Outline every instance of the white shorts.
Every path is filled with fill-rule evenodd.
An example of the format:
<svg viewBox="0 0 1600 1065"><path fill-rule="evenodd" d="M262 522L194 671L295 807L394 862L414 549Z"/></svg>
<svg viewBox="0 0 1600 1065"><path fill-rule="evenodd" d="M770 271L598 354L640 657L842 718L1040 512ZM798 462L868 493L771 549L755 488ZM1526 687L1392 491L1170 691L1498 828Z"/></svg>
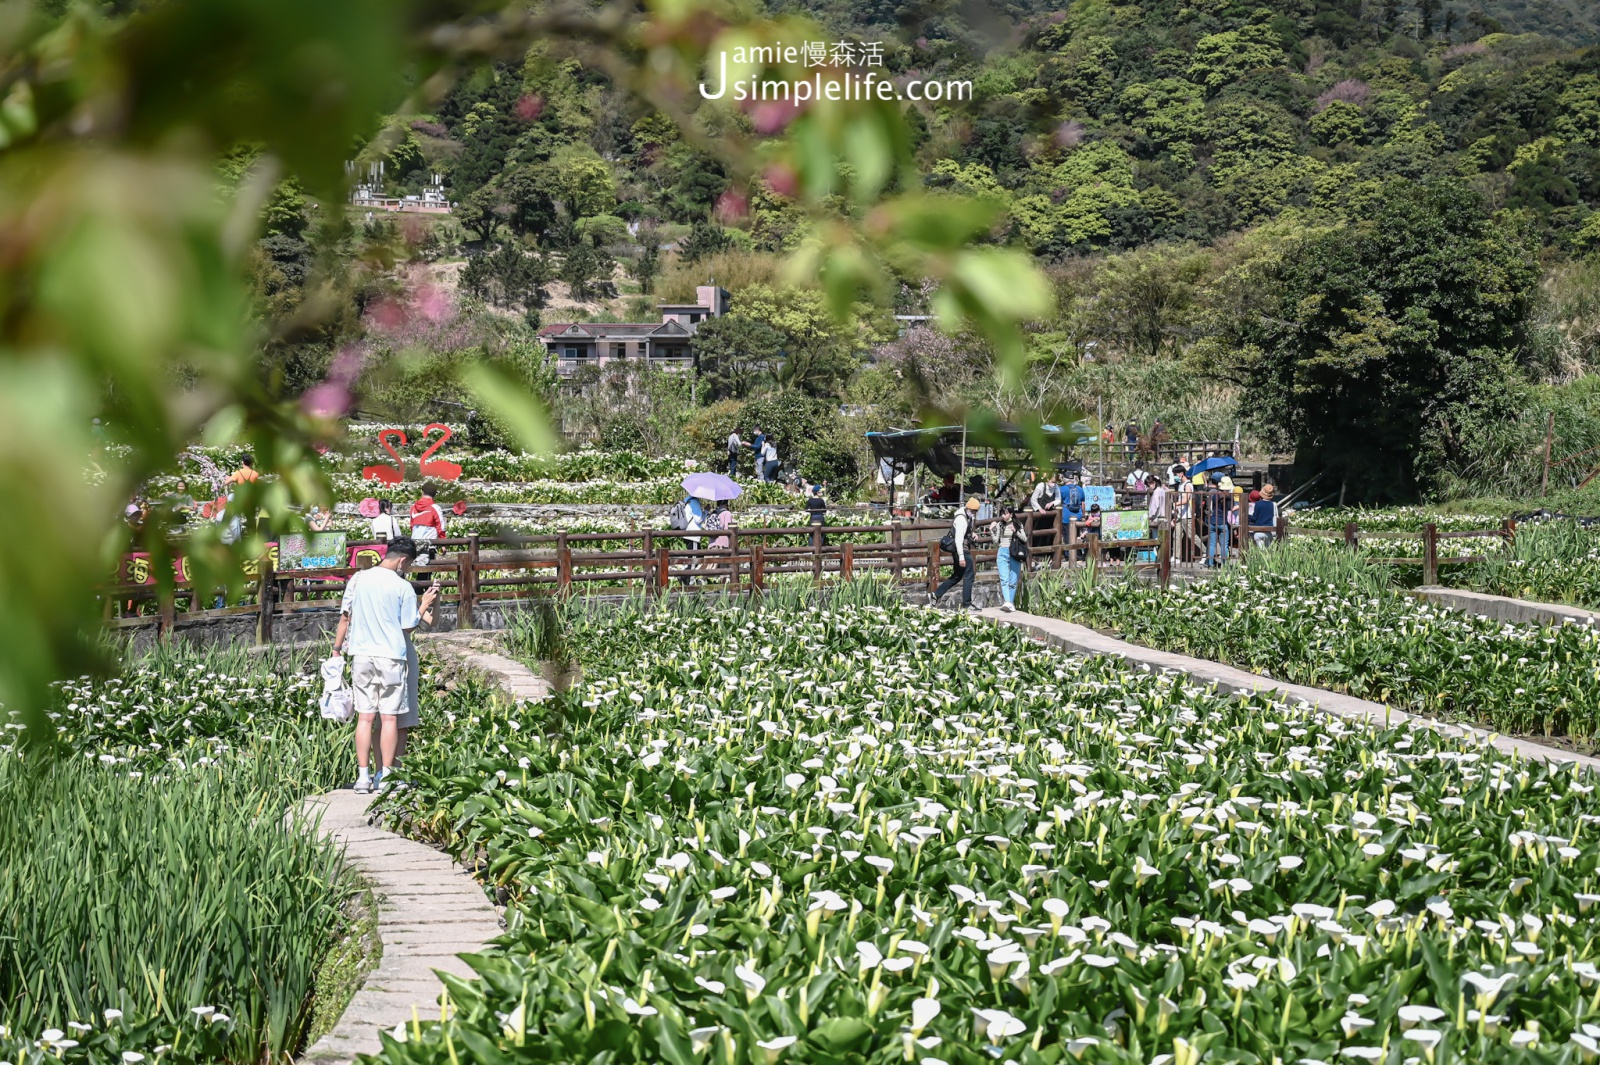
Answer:
<svg viewBox="0 0 1600 1065"><path fill-rule="evenodd" d="M352 666L352 684L354 708L358 715L377 714L395 716L404 714L407 708L406 690L407 686L407 664L405 660L371 657L355 657Z"/></svg>

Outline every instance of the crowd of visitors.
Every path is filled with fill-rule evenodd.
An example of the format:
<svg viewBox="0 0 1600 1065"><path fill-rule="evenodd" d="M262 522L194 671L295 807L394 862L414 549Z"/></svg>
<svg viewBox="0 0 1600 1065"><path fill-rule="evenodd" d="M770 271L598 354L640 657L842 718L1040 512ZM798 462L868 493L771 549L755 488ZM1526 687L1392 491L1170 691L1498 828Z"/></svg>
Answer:
<svg viewBox="0 0 1600 1065"><path fill-rule="evenodd" d="M1242 495L1228 472L1187 467L1177 462L1156 475L1136 460L1122 483L1123 508L1144 509L1149 531L1139 538L1168 541L1175 562L1196 562L1208 568L1224 565L1238 539L1241 516L1253 543L1262 547L1275 538L1279 515L1275 486L1269 483ZM986 536L995 549L1004 610L1013 610L1018 586L1033 553L1053 550L1062 538L1064 561L1079 561L1100 543L1115 557L1120 550L1115 539L1106 538L1107 509L1093 499L1087 472L1045 472L1035 477L1020 509L1007 501L999 502ZM962 584L962 606L971 606L969 550L987 503L970 494L940 548L953 559L950 575L937 589L935 600Z"/></svg>

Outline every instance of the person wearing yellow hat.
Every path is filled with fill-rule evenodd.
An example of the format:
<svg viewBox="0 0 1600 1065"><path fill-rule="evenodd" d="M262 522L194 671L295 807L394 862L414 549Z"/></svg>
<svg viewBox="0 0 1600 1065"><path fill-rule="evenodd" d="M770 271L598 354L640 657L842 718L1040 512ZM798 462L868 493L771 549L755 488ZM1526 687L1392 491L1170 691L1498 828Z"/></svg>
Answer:
<svg viewBox="0 0 1600 1065"><path fill-rule="evenodd" d="M958 512L950 530L940 542L941 551L955 556L950 575L937 589L933 597L934 604L959 583L962 587L962 598L961 609L970 610L973 606L972 597L975 572L975 562L972 556L976 530L977 514L983 502L976 496L969 496L963 509Z"/></svg>

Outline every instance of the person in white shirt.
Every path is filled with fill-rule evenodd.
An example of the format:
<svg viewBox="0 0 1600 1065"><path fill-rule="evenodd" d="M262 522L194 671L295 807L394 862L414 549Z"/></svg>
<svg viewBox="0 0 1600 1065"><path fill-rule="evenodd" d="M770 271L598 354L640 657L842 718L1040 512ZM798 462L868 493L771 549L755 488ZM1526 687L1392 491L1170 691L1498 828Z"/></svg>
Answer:
<svg viewBox="0 0 1600 1065"><path fill-rule="evenodd" d="M333 652L350 654L352 661L352 694L358 721L356 744L358 778L353 790L368 794L381 783L384 769L396 765L400 720L407 712L408 660L411 653L411 634L420 623L422 613L430 612L439 592L431 586L419 602L414 590L402 575L418 552L413 539L402 536L389 541L386 557L377 567L357 573L347 580ZM374 719L381 719L379 772L374 778L369 769Z"/></svg>
<svg viewBox="0 0 1600 1065"><path fill-rule="evenodd" d="M378 501L379 513L371 519L370 531L373 539L383 542L398 539L401 534L397 519L392 515L392 505L390 500L384 499Z"/></svg>
<svg viewBox="0 0 1600 1065"><path fill-rule="evenodd" d="M736 430L730 432L727 442L727 450L728 468L727 475L731 478L736 478L738 470L738 459L743 443Z"/></svg>
<svg viewBox="0 0 1600 1065"><path fill-rule="evenodd" d="M1150 474L1140 464L1136 463L1133 469L1127 476L1125 482L1126 488L1131 491L1145 491Z"/></svg>
<svg viewBox="0 0 1600 1065"><path fill-rule="evenodd" d="M763 480L777 482L782 464L772 438L768 437L763 446L762 458L763 462Z"/></svg>

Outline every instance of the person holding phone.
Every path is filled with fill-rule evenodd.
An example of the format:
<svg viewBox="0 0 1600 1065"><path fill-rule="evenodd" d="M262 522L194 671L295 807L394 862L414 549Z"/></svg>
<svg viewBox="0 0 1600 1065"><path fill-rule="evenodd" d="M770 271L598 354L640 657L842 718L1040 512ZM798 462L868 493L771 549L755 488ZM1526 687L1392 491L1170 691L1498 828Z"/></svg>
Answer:
<svg viewBox="0 0 1600 1065"><path fill-rule="evenodd" d="M407 697L415 649L411 635L425 616L431 617L439 589L434 585L419 599L403 575L418 552L414 540L403 536L390 541L385 559L378 566L353 574L346 584L333 648L334 654L351 653L353 701L357 716L356 747L358 774L353 790L366 795L382 784L385 771L397 767L402 719L416 723ZM369 768L374 726L379 723L379 765L375 775Z"/></svg>

